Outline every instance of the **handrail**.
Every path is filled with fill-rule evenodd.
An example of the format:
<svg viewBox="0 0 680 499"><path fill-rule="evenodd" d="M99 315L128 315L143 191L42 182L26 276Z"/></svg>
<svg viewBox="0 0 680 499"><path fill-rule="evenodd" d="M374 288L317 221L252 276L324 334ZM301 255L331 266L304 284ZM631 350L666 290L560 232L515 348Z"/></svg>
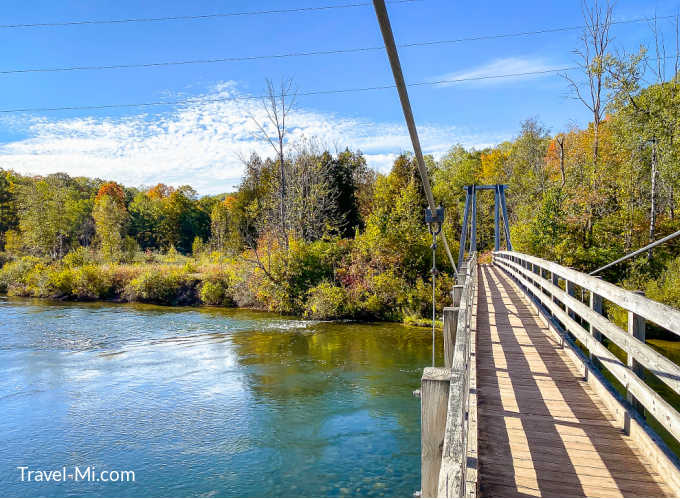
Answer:
<svg viewBox="0 0 680 499"><path fill-rule="evenodd" d="M530 263L538 266L549 272L553 272L563 277L568 274L570 282L594 292L603 298L660 326L680 337L680 310L678 310L607 282L595 277L560 265L543 259L515 252L500 251L494 253L494 256L521 257L524 262Z"/></svg>
<svg viewBox="0 0 680 499"><path fill-rule="evenodd" d="M494 252L493 262L513 277L563 328L574 336L625 388L628 401L645 409L676 439L680 440L680 414L644 381L642 367L647 368L676 393L680 393L680 367L647 345L644 340L644 320L649 320L665 328L676 335L680 335L680 311L596 278L549 261L515 252ZM628 310L628 331L623 330L602 315L602 298ZM627 361L623 362L601 343L600 336L604 336L627 353ZM573 296L573 285L577 285L590 292L590 307ZM560 285L560 279L565 281L565 290ZM586 328L579 319L588 323ZM543 276L550 273L550 280Z"/></svg>
<svg viewBox="0 0 680 499"><path fill-rule="evenodd" d="M476 470L469 470L467 457L472 448L476 453L477 442L476 427L470 428L470 413L474 411L474 418L476 422L476 403L471 405L471 383L476 383L473 372L475 367L471 361L471 353L474 348L474 328L472 323L477 284L477 255L473 252L467 263L457 321L450 382L447 413L438 488L438 497L462 497L476 495Z"/></svg>

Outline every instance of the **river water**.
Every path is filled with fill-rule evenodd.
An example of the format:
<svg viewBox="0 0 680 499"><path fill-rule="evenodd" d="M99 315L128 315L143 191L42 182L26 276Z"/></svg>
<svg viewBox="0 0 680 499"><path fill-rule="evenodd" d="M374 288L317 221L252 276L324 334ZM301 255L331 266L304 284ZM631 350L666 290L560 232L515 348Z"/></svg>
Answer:
<svg viewBox="0 0 680 499"><path fill-rule="evenodd" d="M53 303L0 297L0 496L411 496L419 487L419 401L410 393L418 387L422 369L431 362L430 332L394 324L345 324L304 321L238 309L172 308L138 305ZM21 480L20 466L43 471L92 467L92 478L102 471L135 471L135 482L59 481L41 482Z"/></svg>

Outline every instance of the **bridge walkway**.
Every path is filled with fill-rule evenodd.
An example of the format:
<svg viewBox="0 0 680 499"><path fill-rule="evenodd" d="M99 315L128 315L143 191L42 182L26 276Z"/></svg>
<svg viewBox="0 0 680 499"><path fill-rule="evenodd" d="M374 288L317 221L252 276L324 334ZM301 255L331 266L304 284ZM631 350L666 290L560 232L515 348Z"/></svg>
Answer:
<svg viewBox="0 0 680 499"><path fill-rule="evenodd" d="M559 339L550 332L531 307L529 299L503 271L492 265L480 265L479 270L477 321L477 371L479 447L479 492L481 496L617 497L634 496L657 497L672 495L670 490L629 437L613 425L614 419L585 381L583 375L561 347Z"/></svg>

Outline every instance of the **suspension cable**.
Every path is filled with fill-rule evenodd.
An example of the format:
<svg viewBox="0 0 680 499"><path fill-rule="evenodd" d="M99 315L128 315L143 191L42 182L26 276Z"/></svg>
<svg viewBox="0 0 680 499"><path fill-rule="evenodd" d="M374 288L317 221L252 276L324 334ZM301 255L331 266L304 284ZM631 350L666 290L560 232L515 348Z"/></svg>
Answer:
<svg viewBox="0 0 680 499"><path fill-rule="evenodd" d="M430 210L434 211L436 207L429 180L427 169L425 164L419 139L399 58L392 30L384 0L372 0L380 26L384 42L399 95L404 115L408 128L425 194ZM455 274L457 270L453 257L450 251L444 231L442 230L441 235L443 244L449 260Z"/></svg>
<svg viewBox="0 0 680 499"><path fill-rule="evenodd" d="M629 259L666 242L680 236L680 231L677 231L661 239L647 245L614 261L593 271L588 274L590 275L594 275L598 274L604 270Z"/></svg>

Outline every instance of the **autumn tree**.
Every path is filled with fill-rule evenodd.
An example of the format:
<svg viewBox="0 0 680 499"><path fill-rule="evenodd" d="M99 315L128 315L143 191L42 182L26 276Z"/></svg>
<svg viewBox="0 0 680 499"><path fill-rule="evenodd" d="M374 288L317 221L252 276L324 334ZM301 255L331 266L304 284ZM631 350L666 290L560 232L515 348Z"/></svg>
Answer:
<svg viewBox="0 0 680 499"><path fill-rule="evenodd" d="M102 258L108 262L116 262L121 260L123 256L123 249L129 215L124 201L125 197L123 188L115 182L108 182L101 186L96 197L92 213L95 222L96 232Z"/></svg>
<svg viewBox="0 0 680 499"><path fill-rule="evenodd" d="M610 30L613 18L613 11L614 7L610 0L583 0L582 9L585 24L580 38L581 46L573 51L578 59L578 64L586 81L580 81L567 74L564 75L574 95L592 114L594 130L592 148L592 163L597 169L599 153L599 137L600 125L604 117L607 102L606 97L605 81L607 76L608 51L611 41Z"/></svg>

